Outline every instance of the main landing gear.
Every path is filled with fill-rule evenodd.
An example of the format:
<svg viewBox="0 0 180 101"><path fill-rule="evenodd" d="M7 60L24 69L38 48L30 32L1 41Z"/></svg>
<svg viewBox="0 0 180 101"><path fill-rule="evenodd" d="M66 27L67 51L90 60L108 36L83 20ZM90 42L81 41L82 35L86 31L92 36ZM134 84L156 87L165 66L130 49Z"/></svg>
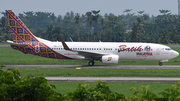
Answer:
<svg viewBox="0 0 180 101"><path fill-rule="evenodd" d="M88 66L93 66L94 65L94 61L90 61L88 64L90 65Z"/></svg>
<svg viewBox="0 0 180 101"><path fill-rule="evenodd" d="M162 66L162 62L159 62L159 66Z"/></svg>

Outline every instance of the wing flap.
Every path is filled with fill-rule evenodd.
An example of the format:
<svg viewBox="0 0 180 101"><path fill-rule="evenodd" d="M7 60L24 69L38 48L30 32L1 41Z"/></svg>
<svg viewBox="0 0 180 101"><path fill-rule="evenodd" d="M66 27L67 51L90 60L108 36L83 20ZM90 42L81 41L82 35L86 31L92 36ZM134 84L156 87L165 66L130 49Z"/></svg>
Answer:
<svg viewBox="0 0 180 101"><path fill-rule="evenodd" d="M94 52L89 52L81 51L77 51L79 55L84 56L85 56L85 58L93 59L98 60L104 55L106 54L104 54Z"/></svg>

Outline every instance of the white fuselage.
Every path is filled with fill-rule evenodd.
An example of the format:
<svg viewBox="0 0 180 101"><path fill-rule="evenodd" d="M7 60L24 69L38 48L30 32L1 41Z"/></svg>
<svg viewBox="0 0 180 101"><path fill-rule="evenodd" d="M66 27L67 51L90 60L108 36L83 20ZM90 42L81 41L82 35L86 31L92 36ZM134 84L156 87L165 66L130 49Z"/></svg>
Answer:
<svg viewBox="0 0 180 101"><path fill-rule="evenodd" d="M149 43L130 43L118 42L120 43L112 42L66 42L70 49L79 51L99 54L108 55L117 55L119 56L119 60L158 60L163 62L178 56L180 54L169 47L164 45ZM49 46L52 49L60 54L73 59L96 60L101 60L97 58L88 58L87 58L84 56L78 54L78 52L68 51L70 50L65 50L61 42L46 42L45 44Z"/></svg>

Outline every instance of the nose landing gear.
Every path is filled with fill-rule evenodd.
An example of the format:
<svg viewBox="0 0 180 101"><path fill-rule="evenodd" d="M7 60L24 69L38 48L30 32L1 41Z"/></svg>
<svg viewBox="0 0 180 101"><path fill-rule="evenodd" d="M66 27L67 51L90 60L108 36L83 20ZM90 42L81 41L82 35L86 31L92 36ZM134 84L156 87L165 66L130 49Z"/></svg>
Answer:
<svg viewBox="0 0 180 101"><path fill-rule="evenodd" d="M159 66L162 66L162 62L159 62Z"/></svg>
<svg viewBox="0 0 180 101"><path fill-rule="evenodd" d="M94 61L90 61L88 64L90 65L88 66L93 66L94 65Z"/></svg>

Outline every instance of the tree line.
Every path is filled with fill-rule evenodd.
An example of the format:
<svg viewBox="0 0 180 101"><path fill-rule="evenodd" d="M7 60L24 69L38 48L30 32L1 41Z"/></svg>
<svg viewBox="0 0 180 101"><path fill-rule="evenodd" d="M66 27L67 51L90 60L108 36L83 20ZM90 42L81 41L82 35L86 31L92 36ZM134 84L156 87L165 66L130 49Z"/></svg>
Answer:
<svg viewBox="0 0 180 101"><path fill-rule="evenodd" d="M138 11L139 14L131 13L132 9L126 9L122 15L117 16L111 13L103 15L100 14L100 10L96 11L96 10L89 11L84 14L80 15L79 13L74 13L73 11L67 12L65 16L57 15L56 17L54 13L44 12L35 12L31 11L27 12L19 13L18 16L26 25L31 31L35 35L42 38L53 41L59 41L61 38L67 41L69 36L75 41L96 42L100 41L105 42L143 42L160 43L164 44L173 43L180 43L180 16L178 15L171 14L170 10L158 10L162 14L155 16L151 16L143 11ZM0 12L5 15L0 20L0 41L4 41L8 39L11 39L6 17L5 12Z"/></svg>
<svg viewBox="0 0 180 101"><path fill-rule="evenodd" d="M179 101L180 99L179 95L180 95L179 89L180 87L180 82L177 82L170 87L159 93L159 95L156 94L150 91L150 86L143 86L143 85L138 89L133 87L129 89L134 93L131 96L127 97L124 96L124 94L120 94L116 92L112 92L109 87L107 83L99 81L96 81L96 85L93 87L87 87L90 85L82 83L79 83L76 89L65 94L61 94L55 91L55 86L48 83L44 76L27 76L25 75L20 77L20 74L18 69L12 69L2 70L1 68L5 66L4 65L0 65L0 99L2 101Z"/></svg>

